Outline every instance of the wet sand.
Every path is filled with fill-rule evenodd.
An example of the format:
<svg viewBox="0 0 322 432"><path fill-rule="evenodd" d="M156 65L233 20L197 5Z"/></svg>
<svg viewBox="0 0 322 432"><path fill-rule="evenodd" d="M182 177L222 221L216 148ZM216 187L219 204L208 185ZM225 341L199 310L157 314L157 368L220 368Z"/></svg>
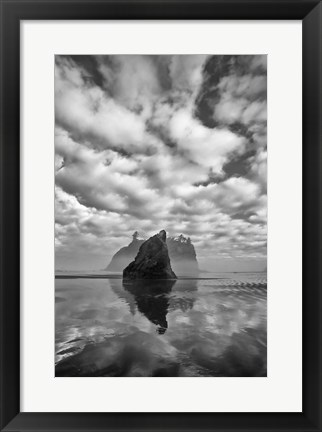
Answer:
<svg viewBox="0 0 322 432"><path fill-rule="evenodd" d="M56 279L56 376L119 376L132 377L173 376L266 376L266 302L267 292L266 275L254 274L235 274L231 276L193 279L188 278L171 281L152 281L123 283L120 275L96 276L81 274Z"/></svg>

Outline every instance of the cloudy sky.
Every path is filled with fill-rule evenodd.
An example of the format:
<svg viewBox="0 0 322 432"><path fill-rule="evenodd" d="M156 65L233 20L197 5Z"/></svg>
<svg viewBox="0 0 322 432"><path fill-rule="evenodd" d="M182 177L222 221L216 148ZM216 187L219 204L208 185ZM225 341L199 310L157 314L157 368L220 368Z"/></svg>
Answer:
<svg viewBox="0 0 322 432"><path fill-rule="evenodd" d="M217 271L260 270L266 268L266 228L267 198L266 191L267 139L266 56L208 56L204 55L174 56L56 56L55 75L55 213L56 269L102 269L117 250L130 242L132 233L137 230L143 238L165 229L169 235L183 234L191 237L201 268Z"/></svg>

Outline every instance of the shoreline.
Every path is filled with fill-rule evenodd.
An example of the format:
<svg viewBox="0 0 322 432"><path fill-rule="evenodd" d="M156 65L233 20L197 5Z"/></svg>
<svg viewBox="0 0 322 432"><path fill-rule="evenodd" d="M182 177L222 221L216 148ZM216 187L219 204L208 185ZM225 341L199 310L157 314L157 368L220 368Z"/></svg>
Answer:
<svg viewBox="0 0 322 432"><path fill-rule="evenodd" d="M68 275L64 274L55 274L55 279L115 279L122 280L123 276L122 275L114 274L107 275L101 274L103 275L97 274L72 274ZM176 279L144 279L147 280L168 280L166 281L175 280L173 281L180 280L223 280L228 278L226 277L202 277L184 276L180 276ZM236 274L236 272L230 274L234 275L232 274ZM252 273L254 272L249 272Z"/></svg>

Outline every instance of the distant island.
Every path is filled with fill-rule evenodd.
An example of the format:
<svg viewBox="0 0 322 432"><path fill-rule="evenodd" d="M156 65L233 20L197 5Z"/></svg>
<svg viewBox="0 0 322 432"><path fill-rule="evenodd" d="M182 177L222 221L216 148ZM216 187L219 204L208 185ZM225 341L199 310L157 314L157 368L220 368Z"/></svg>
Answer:
<svg viewBox="0 0 322 432"><path fill-rule="evenodd" d="M166 242L171 263L172 269L176 275L183 275L196 276L200 273L195 250L190 238L181 234L177 237L167 237ZM140 247L146 240L138 238L139 234L136 230L132 236L132 240L128 246L123 247L115 253L107 267L106 270L113 272L121 272L135 259Z"/></svg>

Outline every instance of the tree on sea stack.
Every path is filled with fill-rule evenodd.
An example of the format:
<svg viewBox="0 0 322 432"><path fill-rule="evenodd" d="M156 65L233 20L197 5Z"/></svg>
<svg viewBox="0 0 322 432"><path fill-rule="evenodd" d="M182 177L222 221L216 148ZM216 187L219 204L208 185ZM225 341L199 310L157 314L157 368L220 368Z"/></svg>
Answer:
<svg viewBox="0 0 322 432"><path fill-rule="evenodd" d="M158 234L154 235L142 244L134 261L129 264L123 271L123 280L149 279L175 279L177 278L171 267L166 240L166 232L162 229Z"/></svg>

